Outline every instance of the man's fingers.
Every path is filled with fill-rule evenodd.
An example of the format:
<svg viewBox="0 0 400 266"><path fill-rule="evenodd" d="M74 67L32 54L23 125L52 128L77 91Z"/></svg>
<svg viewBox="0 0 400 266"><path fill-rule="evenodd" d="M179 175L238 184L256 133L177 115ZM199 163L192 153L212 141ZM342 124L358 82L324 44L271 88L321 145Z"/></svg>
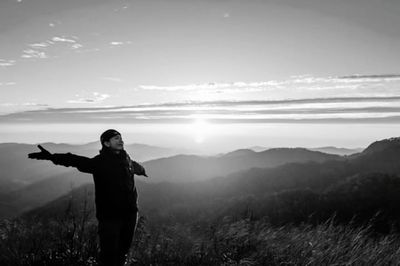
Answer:
<svg viewBox="0 0 400 266"><path fill-rule="evenodd" d="M51 155L51 153L40 145L38 145L38 147L41 151L43 153L49 155Z"/></svg>
<svg viewBox="0 0 400 266"><path fill-rule="evenodd" d="M46 148L45 150L41 145L38 145L38 148L43 152L47 152Z"/></svg>

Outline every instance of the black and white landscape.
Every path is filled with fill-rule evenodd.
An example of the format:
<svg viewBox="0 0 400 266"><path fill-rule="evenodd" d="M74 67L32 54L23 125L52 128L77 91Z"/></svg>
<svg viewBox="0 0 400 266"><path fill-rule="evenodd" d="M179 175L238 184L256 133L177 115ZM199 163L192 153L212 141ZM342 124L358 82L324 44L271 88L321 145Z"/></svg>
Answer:
<svg viewBox="0 0 400 266"><path fill-rule="evenodd" d="M237 150L224 154L205 156L181 154L143 161L151 179L136 177L141 217L131 258L139 259L144 266L150 263L169 264L193 264L197 265L230 263L279 264L287 260L296 265L307 264L311 259L320 264L343 263L362 255L369 257L364 260L378 264L393 263L400 259L392 251L400 242L397 232L400 228L400 138L389 138L372 143L360 152L345 156L314 151L302 148L276 148L258 152L248 149ZM34 145L9 143L1 144L2 154L9 154L0 160L1 165L9 169L2 174L2 186L0 207L2 240L1 249L4 261L58 261L48 255L56 253L60 261L79 264L79 260L88 260L95 257L95 241L94 194L91 176L79 172L75 169L56 166L49 162L32 161L27 158L27 153L35 149ZM72 151L90 156L96 154L92 144L78 146L66 145L42 144L52 151ZM136 144L127 148L151 154L155 151L171 152L164 149ZM315 255L305 254L314 250ZM36 256L29 259L21 256Z"/></svg>
<svg viewBox="0 0 400 266"><path fill-rule="evenodd" d="M96 266L99 262L99 228L95 214L93 177L70 167L55 166L51 161L28 159L28 154L39 152L38 143L52 153L71 153L92 158L98 154L102 144L100 135L110 128L120 132L119 147L123 146L131 158L145 167L148 178L135 175L140 217L126 265L273 265L319 266L324 265L400 265L400 0L62 0L0 0L0 266ZM114 168L127 178L111 199L122 199L109 210L114 211L128 197L131 210L135 209L131 167ZM39 159L55 158L44 152L33 156ZM101 191L111 192L108 182Z"/></svg>

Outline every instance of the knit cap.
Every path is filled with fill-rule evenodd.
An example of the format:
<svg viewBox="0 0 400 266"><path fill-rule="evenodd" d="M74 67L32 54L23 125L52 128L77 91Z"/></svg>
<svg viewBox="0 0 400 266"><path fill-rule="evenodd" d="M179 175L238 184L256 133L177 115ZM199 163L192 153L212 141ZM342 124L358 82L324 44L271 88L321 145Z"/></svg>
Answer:
<svg viewBox="0 0 400 266"><path fill-rule="evenodd" d="M102 145L103 145L105 141L109 141L112 137L119 135L121 135L117 130L113 129L109 129L107 130L101 134L100 139Z"/></svg>

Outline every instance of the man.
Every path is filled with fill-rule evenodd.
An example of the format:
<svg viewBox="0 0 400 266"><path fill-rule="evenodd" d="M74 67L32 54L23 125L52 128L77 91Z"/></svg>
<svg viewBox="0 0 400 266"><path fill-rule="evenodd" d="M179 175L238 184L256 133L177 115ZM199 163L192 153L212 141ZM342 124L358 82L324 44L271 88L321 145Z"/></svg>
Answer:
<svg viewBox="0 0 400 266"><path fill-rule="evenodd" d="M41 152L31 153L27 156L32 159L49 160L58 165L69 166L77 168L81 172L93 174L95 190L96 216L98 220L98 230L100 245L100 255L99 253L100 264L105 266L124 265L132 240L136 226L138 215L137 200L138 196L134 180L134 174L146 176L145 169L139 164L131 159L124 149L124 143L120 133L113 129L109 129L101 134L100 140L102 147L99 154L93 158L89 158L69 153L61 154L52 154L39 145Z"/></svg>

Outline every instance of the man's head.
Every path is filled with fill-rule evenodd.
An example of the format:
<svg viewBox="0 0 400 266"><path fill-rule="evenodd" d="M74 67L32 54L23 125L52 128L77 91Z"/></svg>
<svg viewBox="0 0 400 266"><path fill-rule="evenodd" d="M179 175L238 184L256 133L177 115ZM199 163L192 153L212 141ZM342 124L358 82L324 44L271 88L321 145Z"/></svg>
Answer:
<svg viewBox="0 0 400 266"><path fill-rule="evenodd" d="M102 133L100 137L100 140L103 148L105 147L110 149L114 151L119 151L123 150L123 146L124 142L123 142L121 134L117 131L113 129L109 129Z"/></svg>

